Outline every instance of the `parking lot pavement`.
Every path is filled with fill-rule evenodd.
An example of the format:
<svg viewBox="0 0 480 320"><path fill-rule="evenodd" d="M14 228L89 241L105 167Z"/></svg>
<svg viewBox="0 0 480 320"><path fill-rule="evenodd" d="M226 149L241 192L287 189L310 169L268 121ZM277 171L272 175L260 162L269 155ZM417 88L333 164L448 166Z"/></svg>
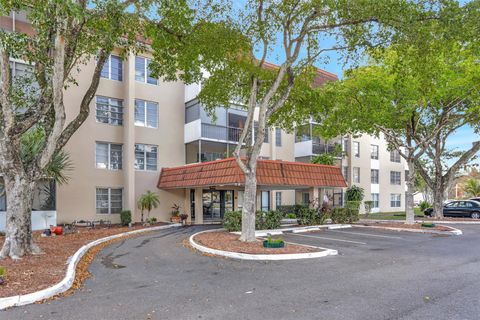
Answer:
<svg viewBox="0 0 480 320"><path fill-rule="evenodd" d="M319 231L315 231L303 233L285 233L284 236L285 241L295 243L322 247L339 250L340 253L345 253L354 254L357 252L372 250L379 250L401 248L409 244L414 244L432 237L431 235L385 230L352 227L352 228L333 230L323 229Z"/></svg>

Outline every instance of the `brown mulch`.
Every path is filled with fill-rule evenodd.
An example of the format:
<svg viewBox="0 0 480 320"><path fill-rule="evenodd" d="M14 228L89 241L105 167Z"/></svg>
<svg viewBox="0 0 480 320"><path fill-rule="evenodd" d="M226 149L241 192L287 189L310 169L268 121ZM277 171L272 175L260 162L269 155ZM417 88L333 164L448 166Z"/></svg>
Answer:
<svg viewBox="0 0 480 320"><path fill-rule="evenodd" d="M435 225L435 227L431 228L421 226L421 223L416 223L412 225L408 225L403 223L390 223L378 222L376 223L361 223L361 225L370 226L386 227L391 228L415 229L431 230L440 231L451 231L452 229L448 227L439 225Z"/></svg>
<svg viewBox="0 0 480 320"><path fill-rule="evenodd" d="M241 236L224 231L217 232L206 232L195 236L193 240L204 246L214 249L232 252L252 254L282 254L303 253L316 252L323 251L319 248L309 247L294 244L286 243L284 248L264 248L261 240L254 242L243 242L239 240Z"/></svg>
<svg viewBox="0 0 480 320"><path fill-rule="evenodd" d="M67 260L71 256L81 247L86 244L97 239L121 233L146 228L139 224L131 228L114 225L109 228L105 228L97 227L96 229L84 228L77 228L77 232L60 236L45 237L41 237L41 232L34 232L34 241L42 250L44 254L26 256L19 260L14 260L7 258L0 261L0 266L6 267L7 275L5 285L0 286L0 297L4 297L27 294L47 288L59 282L64 278L67 267ZM96 254L98 246L89 250L89 251L79 263L80 266L85 259L93 260L92 252ZM0 239L0 245L5 241L3 235ZM159 223L154 226L159 226L164 223Z"/></svg>

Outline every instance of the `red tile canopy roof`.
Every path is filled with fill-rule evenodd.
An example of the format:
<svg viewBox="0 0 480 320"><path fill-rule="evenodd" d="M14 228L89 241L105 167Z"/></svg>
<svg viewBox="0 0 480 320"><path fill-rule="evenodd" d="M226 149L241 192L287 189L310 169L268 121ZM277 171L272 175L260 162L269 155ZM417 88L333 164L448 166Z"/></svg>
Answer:
<svg viewBox="0 0 480 320"><path fill-rule="evenodd" d="M258 160L257 169L257 184L260 186L267 186L284 188L289 187L345 187L347 186L339 167L295 162L289 162L277 160ZM217 186L243 186L245 181L244 174L238 166L234 158L227 159L162 169L158 183L158 188L163 189L186 188Z"/></svg>

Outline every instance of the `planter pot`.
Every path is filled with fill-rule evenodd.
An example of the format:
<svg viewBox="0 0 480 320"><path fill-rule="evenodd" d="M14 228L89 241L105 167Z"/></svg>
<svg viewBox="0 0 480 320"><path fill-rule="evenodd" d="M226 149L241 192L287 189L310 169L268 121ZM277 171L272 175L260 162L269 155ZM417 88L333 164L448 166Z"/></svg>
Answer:
<svg viewBox="0 0 480 320"><path fill-rule="evenodd" d="M279 243L269 243L268 240L264 240L263 243L263 247L268 248L282 248L286 245L285 244L283 241Z"/></svg>
<svg viewBox="0 0 480 320"><path fill-rule="evenodd" d="M179 223L181 222L181 218L179 217L171 217L171 222L175 223Z"/></svg>
<svg viewBox="0 0 480 320"><path fill-rule="evenodd" d="M427 228L431 228L435 227L435 224L431 223L423 223L422 222L421 227Z"/></svg>

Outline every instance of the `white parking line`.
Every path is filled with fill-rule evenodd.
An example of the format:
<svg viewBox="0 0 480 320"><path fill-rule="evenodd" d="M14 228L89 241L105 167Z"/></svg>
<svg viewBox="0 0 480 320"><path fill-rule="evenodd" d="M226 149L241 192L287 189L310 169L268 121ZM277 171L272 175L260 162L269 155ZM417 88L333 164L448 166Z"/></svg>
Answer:
<svg viewBox="0 0 480 320"><path fill-rule="evenodd" d="M331 232L343 233L348 234L352 234L364 236L378 237L383 238L400 239L404 239L401 237L391 236L379 235L363 233L355 232L342 231L334 230L328 230Z"/></svg>
<svg viewBox="0 0 480 320"><path fill-rule="evenodd" d="M364 245L368 244L367 243L355 241L339 239L333 238L316 236L300 234L296 233L291 233L291 235L305 237L315 238L328 240L344 242L351 243L359 244Z"/></svg>

